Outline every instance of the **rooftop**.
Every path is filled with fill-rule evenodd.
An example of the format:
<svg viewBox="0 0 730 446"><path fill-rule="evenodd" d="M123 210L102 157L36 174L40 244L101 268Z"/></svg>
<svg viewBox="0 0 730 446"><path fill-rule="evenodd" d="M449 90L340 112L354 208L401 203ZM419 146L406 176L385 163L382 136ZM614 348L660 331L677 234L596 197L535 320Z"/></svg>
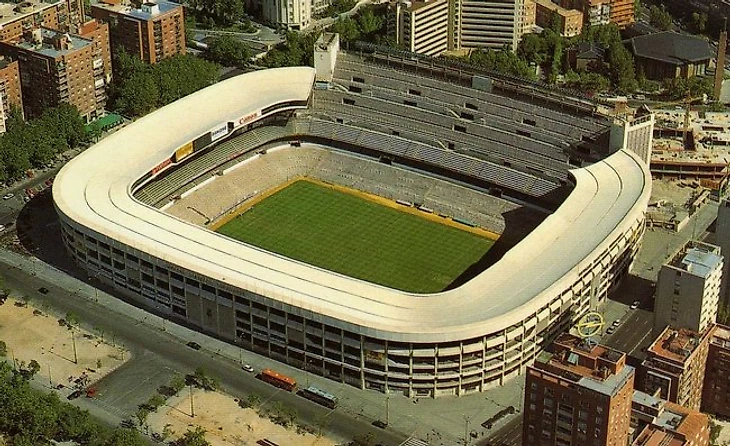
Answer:
<svg viewBox="0 0 730 446"><path fill-rule="evenodd" d="M709 420L707 416L699 412L671 402L657 398L642 392L634 391L632 408L632 412L642 411L636 405L651 407L656 410L649 414L650 418L643 418L649 423L637 438L633 444L642 446L657 445L685 445L685 439L693 438L702 431L703 427L707 427Z"/></svg>
<svg viewBox="0 0 730 446"><path fill-rule="evenodd" d="M79 36L45 28L40 28L40 32L41 42L36 42L32 39L21 38L23 39L7 42L17 47L28 50L41 55L56 58L75 52L84 47L93 43L92 40L83 38ZM60 43L65 41L65 44Z"/></svg>
<svg viewBox="0 0 730 446"><path fill-rule="evenodd" d="M564 334L551 345L551 352L543 352L537 357L536 368L549 371L584 387L606 395L613 395L622 388L624 383L633 372L633 368L625 365L625 354L601 345L590 342L569 334Z"/></svg>
<svg viewBox="0 0 730 446"><path fill-rule="evenodd" d="M667 264L668 265L686 272L695 276L705 278L722 266L723 258L719 253L719 247L709 244L698 242L689 242L685 247L676 254Z"/></svg>
<svg viewBox="0 0 730 446"><path fill-rule="evenodd" d="M711 343L718 345L725 348L730 348L730 327L724 326L725 325L716 324L711 337Z"/></svg>
<svg viewBox="0 0 730 446"><path fill-rule="evenodd" d="M668 326L647 350L656 357L681 363L684 363L700 344L702 339L702 335L694 331L682 328L677 329Z"/></svg>
<svg viewBox="0 0 730 446"><path fill-rule="evenodd" d="M27 16L33 15L40 11L50 8L63 3L63 1L51 1L45 2L37 0L29 0L16 3L8 2L0 2L0 26L13 22Z"/></svg>
<svg viewBox="0 0 730 446"><path fill-rule="evenodd" d="M630 44L633 54L646 59L650 59L676 65L685 65L685 64L708 60L713 58L714 54L707 41L703 39L689 35L681 34L669 31L656 33L634 37L630 39Z"/></svg>
<svg viewBox="0 0 730 446"><path fill-rule="evenodd" d="M165 1L145 2L140 9L133 8L133 7L126 3L113 0L104 0L92 5L92 7L97 7L116 12L120 14L142 20L149 20L160 15L163 15L177 8L181 7L180 4Z"/></svg>

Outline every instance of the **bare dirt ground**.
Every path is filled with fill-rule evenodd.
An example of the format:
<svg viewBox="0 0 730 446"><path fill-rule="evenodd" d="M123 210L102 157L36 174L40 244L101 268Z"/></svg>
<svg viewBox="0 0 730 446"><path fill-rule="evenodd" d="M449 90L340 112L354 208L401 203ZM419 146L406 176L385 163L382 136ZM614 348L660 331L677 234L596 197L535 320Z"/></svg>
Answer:
<svg viewBox="0 0 730 446"><path fill-rule="evenodd" d="M310 434L298 434L294 428L287 429L272 422L268 419L259 417L255 410L250 408L242 409L232 397L216 392L208 392L201 390L193 390L193 407L195 418L191 417L190 395L186 389L168 400L167 404L148 416L147 423L153 431L162 432L166 428L174 439L198 425L206 430L206 439L214 446L241 446L256 445L259 440L266 439L280 446L335 446L335 442L330 439Z"/></svg>
<svg viewBox="0 0 730 446"><path fill-rule="evenodd" d="M31 360L36 360L41 365L37 376L43 377L54 386L62 383L70 392L75 380L83 376L89 377L85 384L90 385L123 364L131 356L128 352L101 341L100 337L76 328L73 333L65 326L59 325L57 317L50 315L45 311L32 306L32 302L26 306L19 300L10 297L0 308L0 340L6 342L8 349L7 358L15 363L17 367L28 364ZM74 354L74 341L76 348L76 362Z"/></svg>

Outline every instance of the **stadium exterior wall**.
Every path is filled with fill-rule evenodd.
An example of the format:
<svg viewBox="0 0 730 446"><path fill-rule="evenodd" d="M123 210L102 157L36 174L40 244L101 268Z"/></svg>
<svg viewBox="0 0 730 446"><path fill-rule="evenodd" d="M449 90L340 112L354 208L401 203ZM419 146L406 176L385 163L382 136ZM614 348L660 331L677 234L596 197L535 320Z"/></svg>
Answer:
<svg viewBox="0 0 730 446"><path fill-rule="evenodd" d="M623 150L587 168L572 171L577 187L559 209L493 267L456 289L434 295L413 295L351 279L248 247L150 208L131 198L131 185L189 143L222 122L234 122L240 117L264 118L263 110L281 110L275 105L298 103L310 97L314 74L310 68L290 68L251 73L215 85L153 113L94 146L64 167L55 180L53 196L67 250L82 269L140 303L246 348L300 368L360 387L420 396L460 395L492 388L523 372L552 336L564 330L611 290L629 270L643 235L644 213L649 198L650 179L647 167L635 155ZM195 116L187 116L187 110L199 110Z"/></svg>

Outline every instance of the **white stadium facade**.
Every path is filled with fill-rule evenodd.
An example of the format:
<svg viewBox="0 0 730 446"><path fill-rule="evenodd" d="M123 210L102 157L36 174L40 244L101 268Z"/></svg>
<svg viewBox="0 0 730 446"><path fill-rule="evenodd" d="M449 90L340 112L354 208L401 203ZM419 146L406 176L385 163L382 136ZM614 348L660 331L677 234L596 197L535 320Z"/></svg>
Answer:
<svg viewBox="0 0 730 446"><path fill-rule="evenodd" d="M225 80L167 106L114 133L69 162L56 177L52 196L60 219L64 244L80 268L139 303L225 340L284 362L359 387L419 396L463 395L492 388L523 372L548 340L568 327L605 296L628 271L641 242L651 183L648 168L634 153L621 149L579 168L559 142L594 132L593 120L539 106L525 113L519 107L532 107L529 102L509 96L502 106L528 117L519 119L487 109L505 97L422 75L370 65L363 59L341 56L332 87L324 92L315 87L315 70L301 67L257 71ZM506 204L512 192L523 204L533 197L537 207L556 202L544 220L489 267L458 286L433 294L417 294L387 288L308 265L230 239L205 228L211 215L193 209L189 219L165 211L172 203L197 193L241 163L269 156L263 146L290 154L324 145L345 156L361 158L382 167L452 181L478 195L500 195ZM495 156L509 128L507 120L533 128L532 134L511 135L515 160L498 162ZM557 148L550 159L533 158L519 151L530 145ZM481 155L472 151L466 138L482 139ZM408 131L434 135L431 142L408 137ZM582 134L571 129L585 120L592 122ZM438 112L443 104L469 113ZM434 98L451 87L456 89L452 98ZM389 113L387 106L367 105L374 100L395 106ZM557 202L543 198L566 191ZM495 119L505 121L495 130L488 127ZM397 96L413 98L405 106Z"/></svg>

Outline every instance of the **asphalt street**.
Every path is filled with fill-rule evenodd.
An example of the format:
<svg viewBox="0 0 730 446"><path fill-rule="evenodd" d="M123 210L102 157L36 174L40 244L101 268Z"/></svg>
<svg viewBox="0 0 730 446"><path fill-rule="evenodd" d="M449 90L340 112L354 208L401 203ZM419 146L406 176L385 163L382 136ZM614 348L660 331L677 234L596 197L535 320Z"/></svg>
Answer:
<svg viewBox="0 0 730 446"><path fill-rule="evenodd" d="M132 358L127 364L97 383L99 406L101 410L118 415L119 421L135 412L137 406L151 397L159 385L167 383L175 372L187 374L202 366L212 375L220 380L223 391L235 397L245 399L253 393L268 405L278 401L284 406L294 409L302 421L314 426L322 417L329 420L328 428L336 437L347 439L371 431L378 442L384 445L397 445L406 439L405 435L395 432L390 429L382 430L371 425L369 420L352 417L337 410L331 411L291 393L281 391L242 371L239 363L210 351L202 350L198 351L185 347L181 341L160 328L143 323L123 313L109 311L107 307L88 298L55 286L41 275L33 276L25 271L0 263L0 271L12 289L32 297L32 302L60 315L72 312L78 316L83 327L92 331L104 327L108 336L115 332L115 342L131 350ZM42 286L48 287L50 291L46 296L35 291Z"/></svg>

